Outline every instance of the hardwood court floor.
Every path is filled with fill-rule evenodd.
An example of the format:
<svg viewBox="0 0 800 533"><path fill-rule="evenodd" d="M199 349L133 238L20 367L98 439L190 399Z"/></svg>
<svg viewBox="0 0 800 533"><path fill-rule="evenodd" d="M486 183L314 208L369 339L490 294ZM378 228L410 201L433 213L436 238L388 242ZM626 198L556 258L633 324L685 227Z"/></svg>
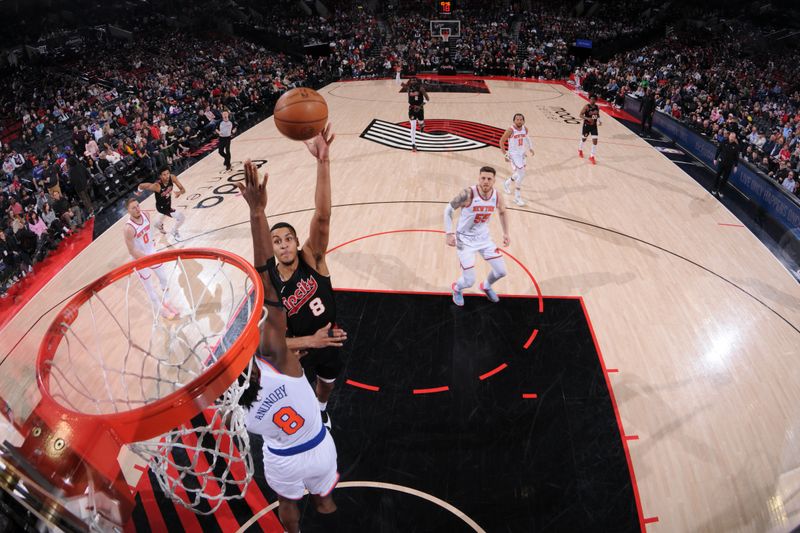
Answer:
<svg viewBox="0 0 800 533"><path fill-rule="evenodd" d="M796 413L800 400L800 287L753 235L740 226L730 213L680 169L616 121L604 115L596 167L576 156L580 126L572 123L585 101L558 85L487 80L490 93L434 93L425 112L428 119L456 119L501 128L507 127L514 112L524 112L536 148L524 186L525 208L510 208L511 237L509 275L496 286L501 293L532 295L538 291L520 264L532 273L545 296L582 296L596 334L614 391L638 487L643 521L648 531L786 531L800 522L800 419ZM474 183L480 165L495 165L502 180L509 172L497 148L416 154L360 137L375 119L397 124L406 120L405 96L392 81L335 83L323 89L337 139L332 149L333 195L332 246L368 235L402 229L441 229L443 205L460 189ZM33 367L37 345L52 315L51 308L86 283L127 260L120 222L96 240L30 301L26 307L0 334L0 394L23 420L38 398ZM331 255L329 262L335 287L375 290L446 291L459 272L455 255L438 233L403 232L357 241ZM175 203L187 212L181 246L215 246L251 257L245 202L237 197L218 155L211 155L180 176L188 195ZM301 144L282 139L270 118L233 141L233 159L268 159L271 221L288 220L304 235L313 209L314 162ZM487 273L484 265L478 264L478 280ZM499 221L493 221L493 235L499 236ZM152 198L142 204L152 210Z"/></svg>

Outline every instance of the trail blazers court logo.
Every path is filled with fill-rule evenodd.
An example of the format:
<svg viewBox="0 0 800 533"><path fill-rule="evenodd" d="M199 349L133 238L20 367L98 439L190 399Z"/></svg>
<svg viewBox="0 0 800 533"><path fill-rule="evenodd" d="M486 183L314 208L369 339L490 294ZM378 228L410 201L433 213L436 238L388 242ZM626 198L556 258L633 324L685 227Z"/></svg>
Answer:
<svg viewBox="0 0 800 533"><path fill-rule="evenodd" d="M430 152L445 152L475 150L489 146L496 147L505 130L496 127L463 120L429 119L425 121L425 132L417 131L415 144L419 151ZM410 125L408 121L397 123L374 119L362 133L360 137L383 145L403 150L411 150Z"/></svg>

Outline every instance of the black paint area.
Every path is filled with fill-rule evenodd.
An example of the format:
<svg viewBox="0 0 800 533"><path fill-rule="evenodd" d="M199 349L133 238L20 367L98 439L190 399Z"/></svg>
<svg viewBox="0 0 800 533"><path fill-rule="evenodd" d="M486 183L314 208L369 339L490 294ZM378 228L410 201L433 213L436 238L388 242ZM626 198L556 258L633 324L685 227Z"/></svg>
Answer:
<svg viewBox="0 0 800 533"><path fill-rule="evenodd" d="M481 296L467 297L465 308L457 308L448 295L377 293L337 291L338 324L348 332L349 339L344 349L345 369L329 404L342 482L381 482L418 490L449 503L489 532L582 531L625 532L639 530L639 519L621 437L589 323L579 299L546 298L542 314L535 298L504 298L494 305ZM451 532L472 531L461 518L428 499L385 488L339 488L333 492L344 531L409 532ZM301 529L304 533L327 532L308 497L300 503L303 513ZM264 479L260 438L252 438L257 486L271 503L276 498ZM447 392L414 395L412 390L448 386ZM375 393L345 383L348 379L381 388ZM535 328L539 332L528 349L523 347ZM504 364L505 368L481 381L481 376ZM537 399L522 399L523 393L536 393Z"/></svg>

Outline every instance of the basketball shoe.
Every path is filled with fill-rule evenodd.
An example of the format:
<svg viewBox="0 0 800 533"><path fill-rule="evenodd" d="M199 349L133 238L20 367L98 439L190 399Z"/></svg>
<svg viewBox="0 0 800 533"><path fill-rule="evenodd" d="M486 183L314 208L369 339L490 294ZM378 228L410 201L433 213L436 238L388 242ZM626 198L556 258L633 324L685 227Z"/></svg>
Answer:
<svg viewBox="0 0 800 533"><path fill-rule="evenodd" d="M492 288L485 288L483 282L480 285L480 289L485 293L487 297L491 302L495 303L499 302L499 297L496 293Z"/></svg>
<svg viewBox="0 0 800 533"><path fill-rule="evenodd" d="M456 305L460 307L464 305L464 297L462 291L456 289L456 283L451 284L452 293L452 297L453 301Z"/></svg>

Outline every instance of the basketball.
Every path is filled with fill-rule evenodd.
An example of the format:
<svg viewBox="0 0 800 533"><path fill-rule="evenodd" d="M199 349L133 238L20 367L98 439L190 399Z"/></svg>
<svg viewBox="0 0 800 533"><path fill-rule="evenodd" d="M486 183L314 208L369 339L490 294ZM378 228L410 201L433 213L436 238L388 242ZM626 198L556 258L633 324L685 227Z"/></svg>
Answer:
<svg viewBox="0 0 800 533"><path fill-rule="evenodd" d="M274 108L274 121L279 131L285 136L293 140L301 141L310 139L322 131L328 121L328 107L324 98L315 90L307 88L296 88L288 91L279 98Z"/></svg>

